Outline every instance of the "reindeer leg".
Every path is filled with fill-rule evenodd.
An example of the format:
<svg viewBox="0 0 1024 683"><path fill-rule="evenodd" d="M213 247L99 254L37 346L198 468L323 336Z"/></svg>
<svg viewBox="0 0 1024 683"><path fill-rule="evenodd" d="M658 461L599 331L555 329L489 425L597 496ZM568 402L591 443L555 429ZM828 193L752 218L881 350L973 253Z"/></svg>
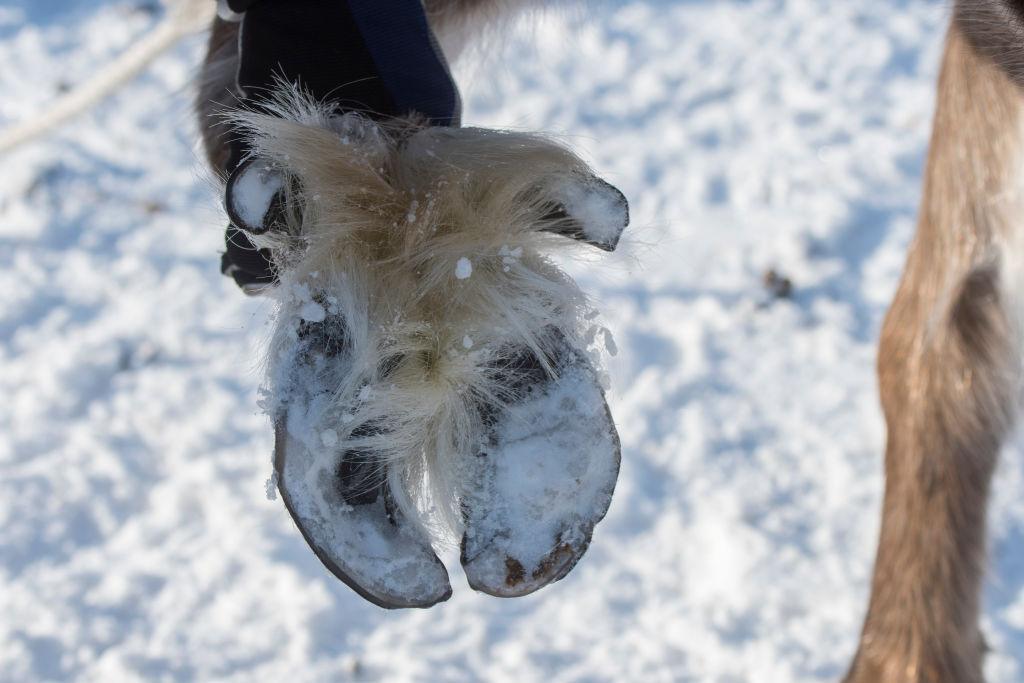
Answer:
<svg viewBox="0 0 1024 683"><path fill-rule="evenodd" d="M1015 316L1019 291L1014 255L1021 238L1024 203L1020 197L1021 95L990 58L980 56L955 22L947 40L919 227L899 290L884 324L878 362L879 382L888 435L885 463L886 484L881 532L869 606L857 654L846 679L847 683L981 683L984 642L978 626L980 584L984 566L987 497L998 452L1015 416L1020 353Z"/></svg>
<svg viewBox="0 0 1024 683"><path fill-rule="evenodd" d="M198 90L195 105L198 125L208 162L213 171L223 177L227 177L227 166L230 153L228 144L231 137L231 127L224 119L224 113L239 104L239 95L236 84L238 65L238 23L225 21L217 17L212 23L205 56L198 78Z"/></svg>

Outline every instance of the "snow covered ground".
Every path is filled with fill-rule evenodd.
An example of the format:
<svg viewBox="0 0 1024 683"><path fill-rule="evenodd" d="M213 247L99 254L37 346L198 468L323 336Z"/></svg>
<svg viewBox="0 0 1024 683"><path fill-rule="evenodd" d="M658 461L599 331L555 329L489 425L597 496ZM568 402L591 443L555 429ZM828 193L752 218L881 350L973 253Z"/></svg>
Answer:
<svg viewBox="0 0 1024 683"><path fill-rule="evenodd" d="M883 435L873 373L876 337L912 232L947 2L932 0L855 3L826 0L635 0L550 16L508 38L498 57L459 66L469 123L564 133L631 201L635 225L624 253L571 267L605 312L620 349L610 368L625 457L617 495L587 557L567 579L530 597L506 602L475 594L462 583L456 558L448 556L456 595L430 611L387 612L371 606L329 576L306 547L281 504L264 496L271 449L270 425L255 406L269 305L243 297L217 270L223 215L199 160L189 108L189 81L202 50L202 37L186 41L123 91L46 140L0 159L0 600L0 680L475 681L835 681L844 671L860 628L878 524ZM153 26L161 10L152 0L0 0L0 126L30 116ZM992 567L985 598L990 680L1012 683L1024 674L1024 470L1019 445L1005 453L992 514ZM794 281L792 299L772 299L761 282L770 267Z"/></svg>

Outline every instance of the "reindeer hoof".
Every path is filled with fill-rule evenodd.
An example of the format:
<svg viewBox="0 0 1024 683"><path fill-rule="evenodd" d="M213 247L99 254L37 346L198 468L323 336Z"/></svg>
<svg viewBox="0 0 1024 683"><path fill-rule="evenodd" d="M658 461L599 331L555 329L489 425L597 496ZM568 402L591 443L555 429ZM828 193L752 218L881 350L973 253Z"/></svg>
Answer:
<svg viewBox="0 0 1024 683"><path fill-rule="evenodd" d="M461 545L461 561L471 588L497 597L516 597L529 594L566 576L587 550L595 526L604 516L612 498L620 463L620 443L602 391L592 368L583 357L568 349L566 364L557 370L558 378L527 385L510 405L500 408L491 418L491 443L473 458L467 473L468 488L463 497L465 530ZM513 367L522 376L522 367Z"/></svg>
<svg viewBox="0 0 1024 683"><path fill-rule="evenodd" d="M334 390L351 372L351 359L347 352L352 339L343 318L319 308L320 296L311 299L290 343L282 348L287 388L281 393L275 426L274 474L285 506L311 549L331 573L373 604L387 608L429 607L450 597L451 590L446 569L438 559L421 527L411 522L394 503L386 460L373 447L343 446L335 427L339 426L330 405ZM373 421L360 423L348 435L349 442L370 443L383 432Z"/></svg>
<svg viewBox="0 0 1024 683"><path fill-rule="evenodd" d="M320 468L320 455L289 434L286 415L276 425L274 465L278 488L288 511L311 549L330 572L368 601L385 608L427 608L452 596L447 572L429 544L389 501L385 479L379 485L383 495L375 495L377 491L361 491L355 496L346 496L338 484L336 471Z"/></svg>

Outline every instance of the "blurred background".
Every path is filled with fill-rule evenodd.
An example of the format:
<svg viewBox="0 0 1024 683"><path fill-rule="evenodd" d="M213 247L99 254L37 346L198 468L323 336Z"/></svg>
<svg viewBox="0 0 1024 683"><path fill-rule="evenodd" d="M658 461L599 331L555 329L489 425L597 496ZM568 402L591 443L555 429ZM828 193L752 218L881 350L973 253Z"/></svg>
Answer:
<svg viewBox="0 0 1024 683"><path fill-rule="evenodd" d="M0 156L0 678L6 681L607 681L835 681L852 655L863 616L878 526L884 437L873 372L876 338L913 229L947 4L944 0L855 3L824 0L637 0L538 15L457 65L468 124L550 131L565 137L632 201L633 227L623 253L569 266L603 311L617 342L611 401L625 448L617 494L587 556L568 578L532 596L508 602L472 593L448 550L455 596L429 611L388 612L370 605L330 576L307 548L279 501L267 499L272 429L257 404L270 303L245 297L218 270L224 219L214 182L202 166L190 104L205 37L188 37L105 102L35 143ZM92 75L160 22L162 5L138 0L0 0L0 129L40 114L63 92ZM984 596L989 680L1009 683L1024 678L1024 469L1018 444L1002 460L992 510L991 569Z"/></svg>

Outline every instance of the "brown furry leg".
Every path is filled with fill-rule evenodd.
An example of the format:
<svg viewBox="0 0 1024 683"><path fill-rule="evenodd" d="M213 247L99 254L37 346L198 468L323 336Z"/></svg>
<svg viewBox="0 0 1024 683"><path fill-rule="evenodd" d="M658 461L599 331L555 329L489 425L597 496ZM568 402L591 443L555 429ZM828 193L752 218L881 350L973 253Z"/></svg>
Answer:
<svg viewBox="0 0 1024 683"><path fill-rule="evenodd" d="M229 154L228 143L231 134L230 127L223 119L224 112L238 104L238 94L235 83L238 66L238 24L215 18L212 25L205 58L200 72L198 93L195 105L199 128L208 162L213 171L224 177Z"/></svg>
<svg viewBox="0 0 1024 683"><path fill-rule="evenodd" d="M1005 284L1018 273L1012 257L1020 213L1020 94L995 66L972 50L954 25L947 44L919 228L901 285L884 325L878 363L881 396L888 428L884 509L870 602L858 652L846 680L850 683L981 683L984 645L978 625L980 583L984 568L986 503L999 448L1015 417L1019 354L1014 316L1016 291Z"/></svg>

